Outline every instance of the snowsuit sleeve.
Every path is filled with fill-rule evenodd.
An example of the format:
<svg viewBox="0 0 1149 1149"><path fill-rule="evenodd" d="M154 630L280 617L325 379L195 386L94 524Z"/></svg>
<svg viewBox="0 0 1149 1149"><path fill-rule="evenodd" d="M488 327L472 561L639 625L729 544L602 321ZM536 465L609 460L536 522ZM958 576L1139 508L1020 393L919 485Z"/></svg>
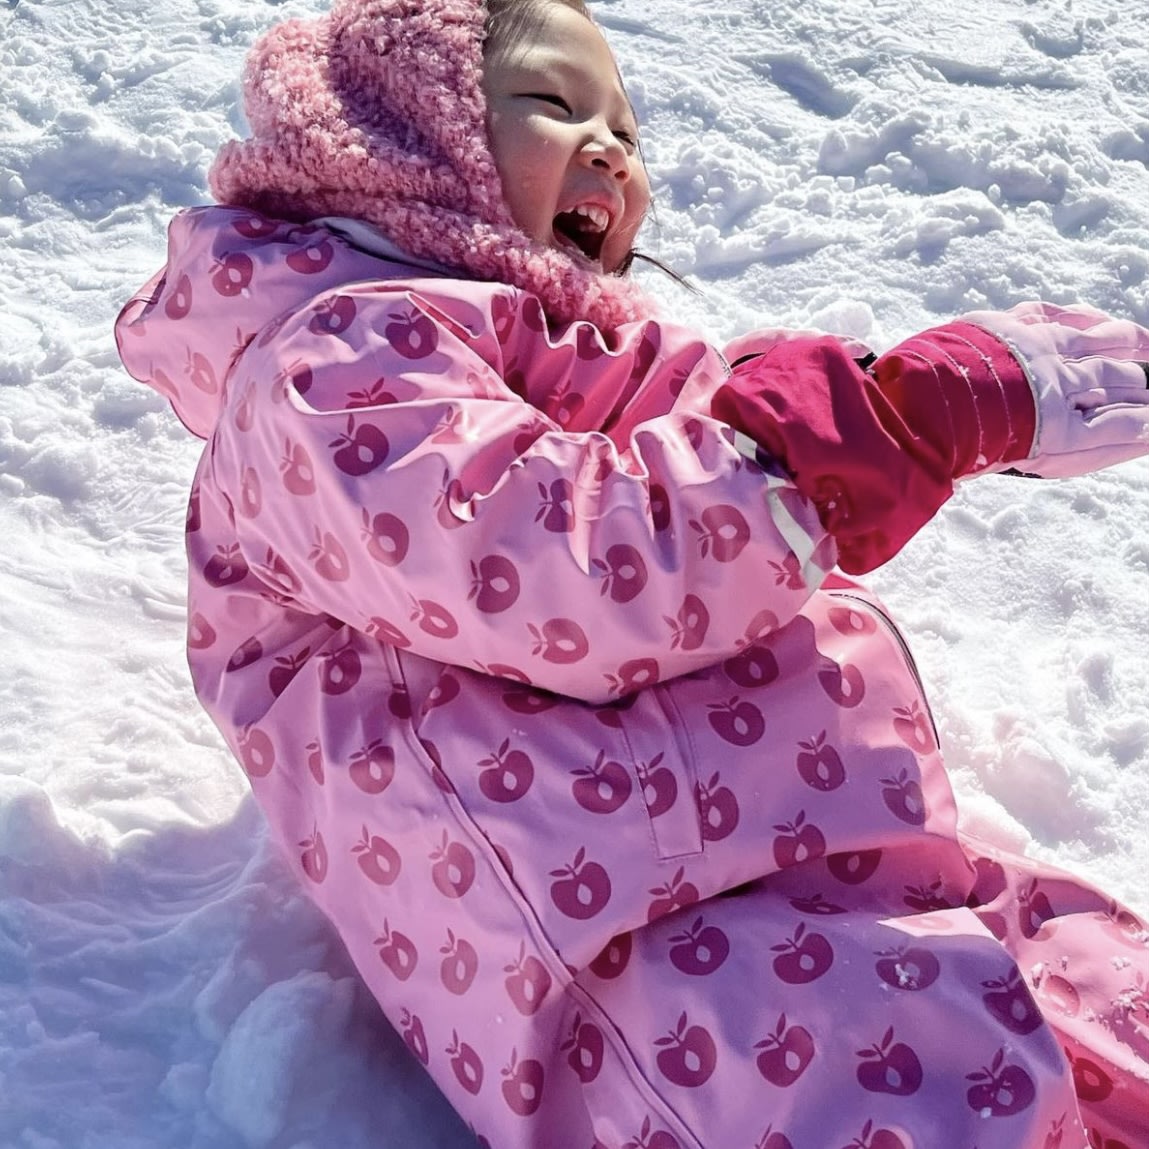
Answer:
<svg viewBox="0 0 1149 1149"><path fill-rule="evenodd" d="M741 455L730 427L703 413L728 372L719 354L695 337L652 321L621 329L608 339L586 322L551 331L535 298L503 286L426 281L361 284L323 293L254 340L236 363L202 477L224 494L235 518L238 549L191 556L209 582L248 570L285 603L334 618L420 655L513 678L596 703L721 660L793 616L834 563L834 548L814 509L786 476Z"/></svg>

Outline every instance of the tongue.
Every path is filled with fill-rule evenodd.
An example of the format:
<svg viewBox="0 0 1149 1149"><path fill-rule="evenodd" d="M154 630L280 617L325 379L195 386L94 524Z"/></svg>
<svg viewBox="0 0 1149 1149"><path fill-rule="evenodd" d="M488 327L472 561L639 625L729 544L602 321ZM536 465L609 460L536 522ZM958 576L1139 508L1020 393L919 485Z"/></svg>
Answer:
<svg viewBox="0 0 1149 1149"><path fill-rule="evenodd" d="M564 212L555 217L553 227L557 237L573 246L582 254L593 261L599 259L605 235L597 231L586 217L574 212Z"/></svg>

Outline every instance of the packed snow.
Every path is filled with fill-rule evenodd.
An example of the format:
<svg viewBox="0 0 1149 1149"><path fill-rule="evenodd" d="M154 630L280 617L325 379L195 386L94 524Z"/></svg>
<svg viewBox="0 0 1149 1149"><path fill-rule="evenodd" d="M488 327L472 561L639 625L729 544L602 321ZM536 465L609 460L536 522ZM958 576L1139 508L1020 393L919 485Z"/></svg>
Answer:
<svg viewBox="0 0 1149 1149"><path fill-rule="evenodd" d="M205 170L220 142L243 130L236 89L244 49L270 21L319 11L319 0L5 0L0 7L0 1142L4 1149L460 1149L474 1144L364 991L330 930L270 848L242 776L192 696L184 661L183 508L198 449L160 399L120 370L110 330L117 308L163 260L165 222L176 209L206 200ZM669 312L722 338L764 324L815 327L857 337L881 350L914 331L967 310L1034 298L1087 302L1149 325L1149 8L1122 0L723 0L599 0L592 6L613 43L641 118L659 209L644 246L703 288L693 297L651 269L640 274ZM1149 902L1149 459L1085 479L1053 483L994 477L970 482L905 552L870 579L906 627L931 695L967 827L996 841L1078 870L1145 913Z"/></svg>

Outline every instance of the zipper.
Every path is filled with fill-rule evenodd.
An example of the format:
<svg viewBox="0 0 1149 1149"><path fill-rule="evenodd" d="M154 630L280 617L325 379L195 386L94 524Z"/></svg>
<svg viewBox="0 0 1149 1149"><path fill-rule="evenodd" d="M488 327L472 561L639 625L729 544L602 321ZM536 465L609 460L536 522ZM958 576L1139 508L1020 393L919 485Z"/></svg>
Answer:
<svg viewBox="0 0 1149 1149"><path fill-rule="evenodd" d="M941 741L935 719L927 696L922 678L911 650L894 621L883 609L867 598L851 592L836 590L828 590L826 594L835 598L849 600L862 606L880 622L895 641L914 680L924 708L929 718L936 746L940 749Z"/></svg>

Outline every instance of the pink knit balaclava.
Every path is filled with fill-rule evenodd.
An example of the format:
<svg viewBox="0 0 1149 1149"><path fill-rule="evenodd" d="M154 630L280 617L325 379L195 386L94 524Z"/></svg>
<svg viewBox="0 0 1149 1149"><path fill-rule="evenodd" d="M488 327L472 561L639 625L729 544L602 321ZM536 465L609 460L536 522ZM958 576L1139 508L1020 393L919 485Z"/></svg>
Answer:
<svg viewBox="0 0 1149 1149"><path fill-rule="evenodd" d="M650 314L654 306L629 279L598 273L566 253L537 244L515 225L507 206L489 142L481 81L486 10L482 0L335 0L329 14L314 20L292 19L265 32L252 49L244 72L244 101L252 138L224 145L209 172L210 188L219 202L248 207L278 218L306 221L325 216L347 216L371 222L403 250L481 279L508 283L536 294L554 322L587 319L606 330Z"/></svg>

